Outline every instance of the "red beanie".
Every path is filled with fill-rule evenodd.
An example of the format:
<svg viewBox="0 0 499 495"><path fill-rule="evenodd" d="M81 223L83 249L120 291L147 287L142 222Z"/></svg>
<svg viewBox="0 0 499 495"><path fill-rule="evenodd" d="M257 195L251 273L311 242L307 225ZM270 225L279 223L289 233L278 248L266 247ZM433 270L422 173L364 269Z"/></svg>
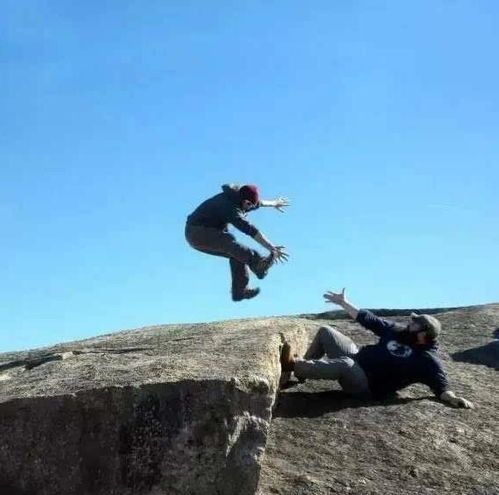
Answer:
<svg viewBox="0 0 499 495"><path fill-rule="evenodd" d="M259 201L259 194L257 186L253 185L243 185L240 189L239 191L241 199L242 200L247 200L254 204L255 205L257 205Z"/></svg>

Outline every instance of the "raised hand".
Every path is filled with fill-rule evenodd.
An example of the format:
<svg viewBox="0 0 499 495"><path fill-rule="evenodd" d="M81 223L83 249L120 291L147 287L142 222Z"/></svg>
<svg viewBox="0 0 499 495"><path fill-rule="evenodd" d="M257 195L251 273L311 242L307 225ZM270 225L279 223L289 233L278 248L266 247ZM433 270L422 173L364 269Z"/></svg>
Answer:
<svg viewBox="0 0 499 495"><path fill-rule="evenodd" d="M290 204L288 199L283 197L280 197L275 200L274 199L273 205L278 211L283 212L284 212L283 207L287 207Z"/></svg>
<svg viewBox="0 0 499 495"><path fill-rule="evenodd" d="M341 293L337 293L330 291L326 292L323 296L326 300L326 302L328 302L336 304L342 306L346 301L345 292L345 288L343 288Z"/></svg>
<svg viewBox="0 0 499 495"><path fill-rule="evenodd" d="M275 261L283 263L289 259L289 254L285 251L285 247L283 246L274 246L273 250L272 248L272 253Z"/></svg>
<svg viewBox="0 0 499 495"><path fill-rule="evenodd" d="M461 397L457 397L455 403L456 406L459 407L468 409L472 409L474 408L474 404L466 399L465 399Z"/></svg>

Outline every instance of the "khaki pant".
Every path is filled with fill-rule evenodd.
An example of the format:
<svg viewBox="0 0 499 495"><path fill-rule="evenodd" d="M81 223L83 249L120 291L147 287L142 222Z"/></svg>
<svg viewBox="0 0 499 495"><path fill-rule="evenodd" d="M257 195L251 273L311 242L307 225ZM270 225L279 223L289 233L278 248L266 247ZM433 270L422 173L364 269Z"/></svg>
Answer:
<svg viewBox="0 0 499 495"><path fill-rule="evenodd" d="M369 398L370 394L367 376L361 366L356 362L355 357L359 349L351 339L332 327L323 326L318 331L304 356L304 360L296 360L294 372L297 378L323 379L337 380L345 392L360 397Z"/></svg>

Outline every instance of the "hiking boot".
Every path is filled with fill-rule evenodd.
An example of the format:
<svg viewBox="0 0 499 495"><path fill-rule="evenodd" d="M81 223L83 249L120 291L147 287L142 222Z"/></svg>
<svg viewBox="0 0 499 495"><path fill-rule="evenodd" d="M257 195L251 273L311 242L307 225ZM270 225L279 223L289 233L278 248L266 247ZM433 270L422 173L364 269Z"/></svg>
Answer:
<svg viewBox="0 0 499 495"><path fill-rule="evenodd" d="M233 301L240 301L244 299L250 299L255 297L260 293L260 289L258 288L248 288L243 291L244 292L238 293L232 293L232 297Z"/></svg>
<svg viewBox="0 0 499 495"><path fill-rule="evenodd" d="M254 272L258 279L262 279L266 277L267 274L269 269L272 265L274 262L275 258L273 253L270 253L268 256L261 259L260 260L252 270Z"/></svg>
<svg viewBox="0 0 499 495"><path fill-rule="evenodd" d="M281 368L283 372L292 372L294 369L294 365L295 363L293 358L291 354L291 348L289 344L284 342L281 352L280 358Z"/></svg>

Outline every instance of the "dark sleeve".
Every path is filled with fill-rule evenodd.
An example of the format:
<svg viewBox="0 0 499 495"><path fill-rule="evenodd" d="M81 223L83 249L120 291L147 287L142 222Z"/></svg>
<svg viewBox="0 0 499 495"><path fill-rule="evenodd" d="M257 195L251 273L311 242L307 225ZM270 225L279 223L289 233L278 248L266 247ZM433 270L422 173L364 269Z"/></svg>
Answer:
<svg viewBox="0 0 499 495"><path fill-rule="evenodd" d="M369 310L360 310L357 316L356 321L360 324L365 328L372 331L377 335L381 337L385 335L389 331L393 331L395 328L395 323L391 321L383 319L375 315Z"/></svg>
<svg viewBox="0 0 499 495"><path fill-rule="evenodd" d="M235 211L229 220L229 224L230 223L236 228L249 236L254 237L260 232L255 226L245 219L243 215L239 211Z"/></svg>
<svg viewBox="0 0 499 495"><path fill-rule="evenodd" d="M434 394L438 397L443 393L449 390L448 380L447 375L440 360L437 358L429 358L427 365L425 367L425 375L422 383L430 387Z"/></svg>

